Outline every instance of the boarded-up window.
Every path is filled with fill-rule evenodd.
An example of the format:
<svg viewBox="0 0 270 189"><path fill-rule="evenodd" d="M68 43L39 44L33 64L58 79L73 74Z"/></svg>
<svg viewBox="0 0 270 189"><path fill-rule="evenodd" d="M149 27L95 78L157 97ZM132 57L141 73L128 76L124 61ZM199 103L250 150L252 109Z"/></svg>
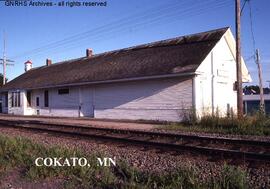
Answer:
<svg viewBox="0 0 270 189"><path fill-rule="evenodd" d="M27 91L27 106L31 107L31 91Z"/></svg>
<svg viewBox="0 0 270 189"><path fill-rule="evenodd" d="M44 93L44 107L49 107L49 94L48 90L45 90Z"/></svg>
<svg viewBox="0 0 270 189"><path fill-rule="evenodd" d="M20 107L20 92L12 92L12 100L10 101L12 101L11 105L13 106L11 107Z"/></svg>
<svg viewBox="0 0 270 189"><path fill-rule="evenodd" d="M58 92L59 95L65 94L69 94L69 89L67 88L63 88L65 89L59 89Z"/></svg>

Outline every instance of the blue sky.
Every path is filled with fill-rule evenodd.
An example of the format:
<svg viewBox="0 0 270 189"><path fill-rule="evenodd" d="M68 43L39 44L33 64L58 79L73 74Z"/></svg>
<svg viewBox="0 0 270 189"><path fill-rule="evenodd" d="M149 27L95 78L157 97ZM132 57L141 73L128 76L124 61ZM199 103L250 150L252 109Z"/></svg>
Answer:
<svg viewBox="0 0 270 189"><path fill-rule="evenodd" d="M44 66L46 58L50 58L54 62L85 56L85 48L92 48L95 53L99 53L145 43L179 36L229 26L234 33L235 26L234 19L234 0L127 0L107 0L107 6L105 7L33 7L26 6L12 7L5 6L4 2L0 2L0 38L2 43L3 35L3 30L5 30L7 41L7 55L15 61L15 66L8 67L7 72L7 77L11 80L24 72L24 62L29 59L32 60L34 67ZM256 48L260 49L263 72L264 86L268 85L265 81L270 80L270 40L269 36L270 30L270 25L269 23L270 13L269 9L270 5L270 0L250 0L252 11L254 33L256 44ZM250 27L249 8L247 3L242 15L242 52L246 62L255 84L258 80L256 66L253 58L249 58L253 55L253 45ZM0 52L3 53L3 46L0 42Z"/></svg>

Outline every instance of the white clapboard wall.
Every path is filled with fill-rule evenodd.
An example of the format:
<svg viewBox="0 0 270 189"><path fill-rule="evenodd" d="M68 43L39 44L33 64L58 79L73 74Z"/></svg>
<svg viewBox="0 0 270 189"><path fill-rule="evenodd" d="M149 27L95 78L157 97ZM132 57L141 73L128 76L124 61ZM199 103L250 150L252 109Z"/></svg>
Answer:
<svg viewBox="0 0 270 189"><path fill-rule="evenodd" d="M168 79L122 83L103 85L96 87L94 93L94 114L96 118L126 119L135 119L156 120L179 121L183 109L189 109L192 105L192 80L182 80L178 78L176 79Z"/></svg>

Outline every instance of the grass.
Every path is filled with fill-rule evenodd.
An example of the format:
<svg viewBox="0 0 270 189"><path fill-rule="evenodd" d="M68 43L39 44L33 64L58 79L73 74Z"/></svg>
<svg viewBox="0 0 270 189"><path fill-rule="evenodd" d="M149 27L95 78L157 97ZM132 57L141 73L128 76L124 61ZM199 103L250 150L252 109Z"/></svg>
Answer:
<svg viewBox="0 0 270 189"><path fill-rule="evenodd" d="M247 116L241 119L237 119L237 117L221 117L214 115L209 115L203 116L200 120L192 121L187 121L183 123L175 123L158 127L158 129L179 130L197 132L219 133L226 134L249 135L270 136L270 117L261 114L257 114L252 116Z"/></svg>
<svg viewBox="0 0 270 189"><path fill-rule="evenodd" d="M200 181L198 175L198 170L192 166L181 167L171 172L153 173L147 173L130 166L125 161L118 161L116 167L99 167L95 165L96 157L102 157L102 154L98 153L89 154L76 150L59 147L46 147L40 144L35 143L27 139L18 137L14 138L0 135L0 170L2 173L2 178L5 170L11 170L15 168L20 168L23 172L23 178L31 182L33 180L37 181L48 178L54 179L59 178L64 178L65 182L63 184L63 188L152 188L166 188L170 189L179 188L200 188L204 189L209 188L222 189L233 188L238 189L247 187L247 176L245 172L237 168L237 167L225 165L220 175L212 178L208 181ZM38 157L86 157L93 166L89 167L82 167L78 166L74 167L38 167L34 165L34 160Z"/></svg>

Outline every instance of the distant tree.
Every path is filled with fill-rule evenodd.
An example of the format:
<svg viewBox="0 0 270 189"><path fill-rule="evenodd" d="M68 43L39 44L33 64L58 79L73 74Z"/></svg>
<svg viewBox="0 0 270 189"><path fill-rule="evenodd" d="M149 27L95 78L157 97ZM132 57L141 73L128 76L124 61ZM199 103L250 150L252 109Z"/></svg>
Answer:
<svg viewBox="0 0 270 189"><path fill-rule="evenodd" d="M245 86L243 89L244 93L247 94L259 94L260 92L259 86L255 85L251 85L249 86Z"/></svg>
<svg viewBox="0 0 270 189"><path fill-rule="evenodd" d="M260 94L260 89L258 85L249 85L251 86L246 86L243 88L243 92L246 94ZM270 93L270 89L268 88L263 88L264 94L268 94Z"/></svg>

